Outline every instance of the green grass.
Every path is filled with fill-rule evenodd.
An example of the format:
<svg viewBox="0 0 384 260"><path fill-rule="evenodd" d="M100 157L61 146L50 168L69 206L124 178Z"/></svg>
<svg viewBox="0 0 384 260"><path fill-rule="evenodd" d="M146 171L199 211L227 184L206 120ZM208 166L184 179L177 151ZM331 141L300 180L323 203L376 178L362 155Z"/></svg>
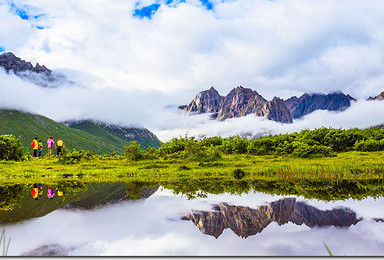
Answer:
<svg viewBox="0 0 384 260"><path fill-rule="evenodd" d="M280 180L327 180L382 179L384 172L384 152L374 152L364 153L354 152L339 153L336 157L315 158L307 159L283 156L226 155L213 162L201 162L197 160L179 159L162 159L131 161L118 156L98 156L92 159L69 165L60 164L57 158L44 156L38 159L31 159L23 162L5 161L0 161L0 178L18 178L28 175L35 177L41 176L54 177L69 172L73 175L81 174L84 176L96 174L100 178L112 178L128 172L135 175L136 180L143 181L150 177L173 179L185 174L192 178L207 176L219 176L223 178L231 178L236 169L240 170L245 173L241 180L255 180L259 179Z"/></svg>
<svg viewBox="0 0 384 260"><path fill-rule="evenodd" d="M2 256L7 256L10 242L11 239L9 237L8 242L7 244L6 241L5 234L5 230L4 227L1 235L0 238L0 246L3 245Z"/></svg>
<svg viewBox="0 0 384 260"><path fill-rule="evenodd" d="M290 195L301 195L307 198L316 198L324 200L334 200L352 198L360 199L370 196L376 197L384 194L384 152L371 152L367 153L355 152L346 152L334 157L303 159L293 157L275 156L229 155L223 156L223 158L212 162L202 162L194 160L178 159L165 159L130 161L118 156L101 156L69 165L59 164L57 157L49 158L45 157L22 162L0 161L0 179L2 183L13 184L37 182L52 184L66 177L76 181L91 182L108 182L143 183L149 186L160 185L171 189L176 193L184 194L192 198L200 192L218 194L225 192L238 193L248 192L254 190L273 194Z"/></svg>

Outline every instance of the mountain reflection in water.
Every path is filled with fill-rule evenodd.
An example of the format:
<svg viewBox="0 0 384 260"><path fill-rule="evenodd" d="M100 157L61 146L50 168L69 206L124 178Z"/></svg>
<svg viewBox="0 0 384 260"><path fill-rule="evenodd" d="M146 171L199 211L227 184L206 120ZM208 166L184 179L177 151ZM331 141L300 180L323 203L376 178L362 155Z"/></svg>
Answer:
<svg viewBox="0 0 384 260"><path fill-rule="evenodd" d="M77 181L62 181L53 186L37 183L30 185L18 185L0 186L0 223L18 222L33 218L44 216L58 209L89 209L117 203L122 201L149 198L158 188L158 186L153 187L138 183L133 183L129 184L121 182L111 183L85 183Z"/></svg>
<svg viewBox="0 0 384 260"><path fill-rule="evenodd" d="M330 210L320 210L303 202L298 201L294 198L285 198L254 209L249 207L230 205L226 203L221 203L213 205L213 211L192 211L181 218L184 220L191 220L199 229L203 233L218 238L225 229L229 228L237 235L244 238L254 235L261 232L272 222L276 222L281 225L291 222L298 225L304 224L312 228L316 226L321 227L325 226L348 227L357 223L363 218L356 218L356 213L348 208L338 208ZM382 219L374 219L378 221Z"/></svg>
<svg viewBox="0 0 384 260"><path fill-rule="evenodd" d="M13 256L212 256L273 256L304 255L311 256L328 255L322 241L326 242L334 255L384 255L384 223L372 221L374 217L383 217L384 197L369 197L362 200L349 199L332 201L310 200L292 195L274 195L252 191L234 193L230 192L212 193L206 191L205 196L190 198L187 193L146 182L90 183L73 179L62 182L42 182L43 194L36 201L30 192L35 181L24 184L0 185L2 203L0 209L0 220L8 238L12 238L8 255ZM207 232L214 234L217 238L202 233L189 221L185 221L186 217L193 218ZM50 186L56 194L50 199L47 193ZM58 188L64 192L61 199L57 194ZM187 189L191 187L182 182ZM317 226L328 228L310 228Z"/></svg>

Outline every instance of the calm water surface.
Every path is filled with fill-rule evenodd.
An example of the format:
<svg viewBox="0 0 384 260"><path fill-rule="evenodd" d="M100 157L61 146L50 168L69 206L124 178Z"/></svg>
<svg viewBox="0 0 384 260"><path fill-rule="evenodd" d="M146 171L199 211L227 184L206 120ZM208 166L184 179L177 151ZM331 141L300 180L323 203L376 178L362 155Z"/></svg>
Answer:
<svg viewBox="0 0 384 260"><path fill-rule="evenodd" d="M136 201L127 196L127 188L121 183L109 184L93 184L84 191L66 192L60 198L55 188L55 195L51 200L47 196L48 186L42 185L43 191L42 196L35 200L30 192L31 188L22 190L16 203L9 210L0 210L0 219L6 232L6 239L11 238L8 256L28 255L33 256L50 255L73 256L206 256L287 256L295 255L316 256L328 256L324 243L327 244L334 255L354 256L359 255L384 255L384 198L372 198L327 202L316 200L307 200L301 197L270 195L253 191L237 195L233 195L226 193L218 195L208 194L204 197L189 199L182 195L176 195L170 190L158 186L140 190L140 196Z"/></svg>

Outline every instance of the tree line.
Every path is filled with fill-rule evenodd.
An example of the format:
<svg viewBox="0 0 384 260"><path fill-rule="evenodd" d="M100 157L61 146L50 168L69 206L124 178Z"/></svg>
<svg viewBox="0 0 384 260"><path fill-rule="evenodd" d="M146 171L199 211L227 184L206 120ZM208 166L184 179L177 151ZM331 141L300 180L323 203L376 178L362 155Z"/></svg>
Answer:
<svg viewBox="0 0 384 260"><path fill-rule="evenodd" d="M297 132L286 134L281 134L264 136L256 139L249 139L245 137L235 136L224 138L216 136L199 139L187 136L172 139L164 143L157 149L150 147L143 151L137 141L132 141L121 156L130 160L180 158L202 160L214 160L219 158L223 155L238 154L263 155L289 155L303 158L335 156L337 153L351 151L360 151L364 152L384 150L384 127L373 127L365 129L354 128L345 130L341 129L327 128L323 127L318 129L311 130L307 129ZM24 150L19 139L11 135L2 135L0 138L0 160L20 160L25 157ZM91 158L92 154L88 151L78 150L73 149L72 151L65 151L60 159L64 163L69 162L73 163L73 159L80 160L83 158ZM115 152L111 156L117 156Z"/></svg>
<svg viewBox="0 0 384 260"><path fill-rule="evenodd" d="M196 154L211 156L217 154L240 154L263 155L291 155L303 158L333 156L340 152L355 151L360 151L364 152L373 151L380 151L384 150L384 127L373 127L365 129L354 128L345 130L341 129L327 128L323 127L318 129L310 130L306 129L299 132L264 136L256 139L249 139L245 137L235 136L226 138L216 137L205 138L198 140L193 137L175 138L163 144L159 149L159 154L163 157L168 155L183 154L193 155Z"/></svg>

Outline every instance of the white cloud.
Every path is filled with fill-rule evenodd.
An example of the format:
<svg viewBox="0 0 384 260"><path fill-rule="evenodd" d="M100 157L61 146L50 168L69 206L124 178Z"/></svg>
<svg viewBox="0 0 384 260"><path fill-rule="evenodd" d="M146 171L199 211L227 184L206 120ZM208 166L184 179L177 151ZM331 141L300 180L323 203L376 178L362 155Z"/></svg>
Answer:
<svg viewBox="0 0 384 260"><path fill-rule="evenodd" d="M229 119L221 122L214 120L209 120L209 114L187 116L180 112L176 112L164 118L162 123L169 126L167 127L155 123L150 127L161 140L166 141L174 137L184 136L184 135L200 137L205 136L207 137L214 136L228 137L240 134L241 135L256 136L260 134L274 134L298 132L304 129L311 129L327 127L347 129L356 127L361 128L366 128L383 124L384 120L382 116L382 111L384 111L384 101L369 101L361 100L356 102L352 102L351 106L343 112L335 112L322 110L318 110L308 115L301 119L294 120L293 124L284 124L258 117L252 114L244 117Z"/></svg>
<svg viewBox="0 0 384 260"><path fill-rule="evenodd" d="M20 2L36 6L46 13L45 20L49 28L35 32L34 37L23 46L14 46L13 51L28 59L35 58L53 68L69 68L86 72L101 78L100 85L119 89L155 89L163 92L192 91L197 92L212 85L224 93L239 84L256 89L270 98L287 89L299 92L319 90L326 92L336 90L348 90L359 96L357 82L382 75L383 61L383 13L382 2L371 0L368 4L355 0L346 2L328 1L252 1L248 0L228 1L214 1L214 10L208 10L198 1L187 1L172 7L163 4L151 20L132 17L135 6L135 1L62 1L58 3L45 0L25 0ZM155 1L140 1L139 8ZM373 91L370 95L379 94Z"/></svg>
<svg viewBox="0 0 384 260"><path fill-rule="evenodd" d="M350 110L360 114L361 118L353 117L350 111L342 115L323 112L318 112L288 126L251 117L229 120L220 123L206 120L207 116L193 117L181 117L179 113L163 109L168 105L186 105L198 92L213 86L224 96L237 85L254 89L269 100L276 96L284 98L309 92L328 92L341 90L359 99L377 95L383 91L384 65L384 8L381 0L360 1L304 0L255 1L251 0L215 1L213 10L207 10L200 2L191 0L172 6L162 4L152 19L140 19L133 17L136 2L121 0L52 1L46 0L14 0L19 6L30 5L44 14L38 21L45 29L41 30L31 27L32 22L20 19L17 15L9 13L7 3L0 5L2 24L0 31L0 44L24 59L43 64L52 69L60 71L86 88L64 88L60 90L41 90L22 82L23 88L15 86L15 79L6 79L1 83L3 104L25 107L58 120L91 116L125 124L144 125L166 139L188 133L192 135L237 134L244 132L270 131L281 132L325 126L344 127L374 125L381 122L378 117L363 116L364 112L379 111L371 105L357 105ZM44 102L37 107L32 105L24 94L33 91L43 97ZM60 95L65 102L55 103L48 97ZM139 7L144 7L156 1L140 1Z"/></svg>

